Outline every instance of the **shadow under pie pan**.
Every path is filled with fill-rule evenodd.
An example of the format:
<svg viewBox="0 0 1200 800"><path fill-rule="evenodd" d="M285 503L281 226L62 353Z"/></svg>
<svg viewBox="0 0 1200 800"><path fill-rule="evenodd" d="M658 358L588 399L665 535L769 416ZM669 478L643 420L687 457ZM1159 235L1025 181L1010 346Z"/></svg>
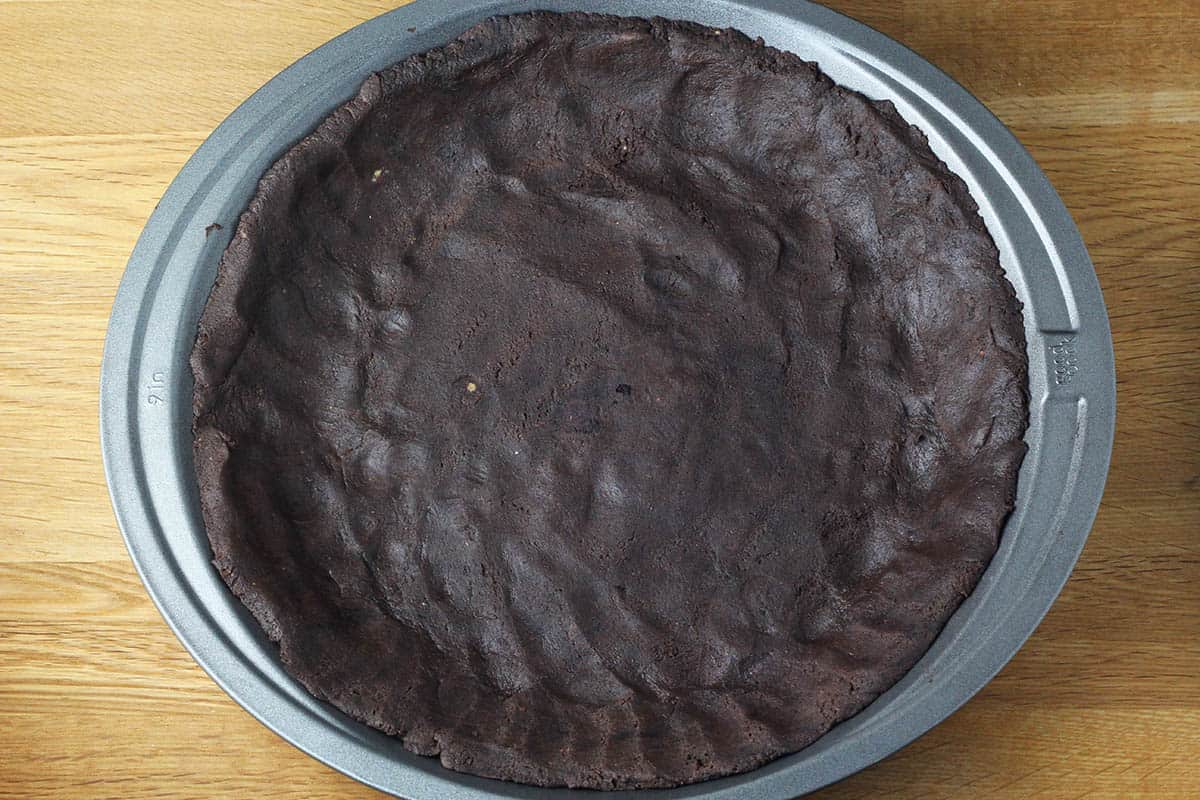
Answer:
<svg viewBox="0 0 1200 800"><path fill-rule="evenodd" d="M229 694L272 730L317 759L371 786L411 800L479 800L499 797L562 800L596 792L538 788L454 773L310 696L281 666L274 646L222 581L211 561L192 465L192 378L188 363L199 315L236 222L266 168L356 91L365 77L407 56L441 45L488 16L538 9L668 17L735 29L815 63L835 81L877 99L892 100L904 118L924 130L932 148L969 186L1023 307L1029 364L1030 419L1016 500L997 553L977 587L916 666L894 687L804 750L743 774L677 788L605 793L613 797L785 799L817 789L873 764L934 727L987 683L1031 634L1065 583L1086 538L1102 494L1114 431L1115 387L1111 337L1100 289L1083 243L1065 208L1036 164L1001 123L951 79L901 45L837 13L797 0L539 0L420 0L361 25L305 57L264 86L220 125L184 167L146 225L125 272L113 309L106 341L101 382L101 427L105 464L113 505L133 560L153 600L192 655Z"/></svg>

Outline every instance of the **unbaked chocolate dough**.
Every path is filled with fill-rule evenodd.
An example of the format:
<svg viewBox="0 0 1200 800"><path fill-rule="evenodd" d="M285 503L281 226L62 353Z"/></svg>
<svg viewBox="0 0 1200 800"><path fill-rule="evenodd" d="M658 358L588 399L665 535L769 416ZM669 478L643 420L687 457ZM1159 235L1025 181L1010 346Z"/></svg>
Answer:
<svg viewBox="0 0 1200 800"><path fill-rule="evenodd" d="M223 257L193 353L195 461L205 523L220 574L279 647L284 667L318 697L455 770L535 784L601 788L666 787L748 770L809 744L899 680L929 646L991 560L1014 497L1027 419L1027 363L1020 307L968 190L893 107L832 84L814 65L736 33L684 22L535 12L485 21L453 42L382 71L266 172Z"/></svg>

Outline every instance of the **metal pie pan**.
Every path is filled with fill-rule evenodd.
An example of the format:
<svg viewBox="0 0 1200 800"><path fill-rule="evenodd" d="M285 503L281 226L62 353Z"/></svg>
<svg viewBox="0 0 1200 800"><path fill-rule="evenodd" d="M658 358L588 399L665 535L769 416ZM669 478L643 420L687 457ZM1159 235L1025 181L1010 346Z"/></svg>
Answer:
<svg viewBox="0 0 1200 800"><path fill-rule="evenodd" d="M688 19L716 27L732 27L819 64L832 78L871 97L891 99L906 119L924 129L935 152L965 179L1001 252L1001 260L1024 306L1030 368L1031 416L1015 511L1006 525L999 551L976 588L919 663L895 687L812 745L752 772L675 789L608 793L616 798L785 800L839 780L887 756L939 723L987 683L1034 630L1067 579L1090 529L1103 490L1114 431L1115 378L1108 320L1094 270L1070 216L1038 167L1006 128L958 84L900 44L827 8L795 0L421 0L358 26L303 58L260 89L212 133L172 183L138 240L116 297L105 346L101 383L101 436L111 498L131 556L151 596L184 645L220 686L264 724L312 756L366 784L411 800L482 800L489 797L564 800L596 796L595 792L538 788L456 774L313 698L281 669L275 649L212 568L192 470L190 424L192 381L187 361L200 311L214 281L218 260L261 174L285 150L355 92L364 77L409 55L442 44L485 17L540 8Z"/></svg>

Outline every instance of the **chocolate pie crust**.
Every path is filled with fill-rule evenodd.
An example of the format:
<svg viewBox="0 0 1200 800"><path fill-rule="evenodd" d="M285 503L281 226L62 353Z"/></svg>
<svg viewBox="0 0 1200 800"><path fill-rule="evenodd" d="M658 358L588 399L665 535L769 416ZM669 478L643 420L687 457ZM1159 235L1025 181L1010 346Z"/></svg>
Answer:
<svg viewBox="0 0 1200 800"><path fill-rule="evenodd" d="M220 575L279 647L283 666L314 695L455 770L532 784L610 789L672 786L745 771L808 745L894 684L924 653L991 560L1014 500L1029 406L1022 311L968 190L893 107L836 85L814 65L739 34L686 22L539 12L486 20L452 42L381 71L265 173L224 255L193 348L195 466L205 524Z"/></svg>

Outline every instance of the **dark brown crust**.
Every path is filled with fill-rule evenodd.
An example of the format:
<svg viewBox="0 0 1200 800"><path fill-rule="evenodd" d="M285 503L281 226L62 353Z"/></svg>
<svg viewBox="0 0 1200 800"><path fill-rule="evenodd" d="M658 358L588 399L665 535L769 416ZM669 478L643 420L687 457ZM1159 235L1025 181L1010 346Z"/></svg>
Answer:
<svg viewBox="0 0 1200 800"><path fill-rule="evenodd" d="M1013 501L1027 418L1026 355L1020 308L967 189L892 108L836 86L812 65L731 32L660 20L538 13L488 20L448 45L386 69L267 171L226 252L193 349L196 472L216 567L280 648L284 666L317 696L454 769L536 784L604 788L669 786L742 771L803 747L892 685L926 649L987 566Z"/></svg>

